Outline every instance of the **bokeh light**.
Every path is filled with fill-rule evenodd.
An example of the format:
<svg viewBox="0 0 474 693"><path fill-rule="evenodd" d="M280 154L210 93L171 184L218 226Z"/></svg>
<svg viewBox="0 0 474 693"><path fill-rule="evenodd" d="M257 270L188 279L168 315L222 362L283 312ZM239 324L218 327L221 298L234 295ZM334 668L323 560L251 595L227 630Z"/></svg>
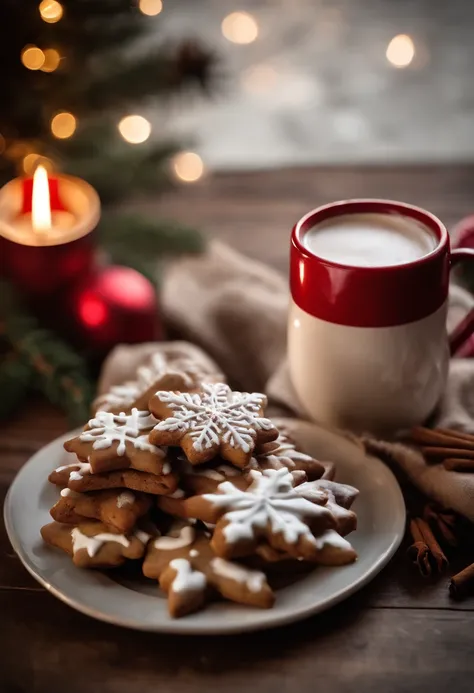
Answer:
<svg viewBox="0 0 474 693"><path fill-rule="evenodd" d="M147 140L151 133L151 125L147 119L139 115L131 115L126 117L125 117L119 122L118 127L120 133L125 141L134 144L138 144Z"/></svg>
<svg viewBox="0 0 474 693"><path fill-rule="evenodd" d="M386 52L387 59L394 67L401 68L409 66L412 62L415 56L415 48L414 43L411 37L401 33L393 38L388 45Z"/></svg>
<svg viewBox="0 0 474 693"><path fill-rule="evenodd" d="M30 175L34 172L38 161L41 157L36 153L30 153L24 157L22 163L25 174Z"/></svg>
<svg viewBox="0 0 474 693"><path fill-rule="evenodd" d="M26 46L23 50L21 54L21 58L23 65L27 68L31 70L37 70L41 69L44 64L45 60L45 55L43 51L39 48L35 46Z"/></svg>
<svg viewBox="0 0 474 693"><path fill-rule="evenodd" d="M86 326L94 328L102 325L106 322L108 314L107 308L103 300L91 292L86 292L80 297L78 310L80 319Z"/></svg>
<svg viewBox="0 0 474 693"><path fill-rule="evenodd" d="M61 4L55 0L42 0L39 6L39 10L41 17L45 22L50 23L56 23L62 18L63 14L63 8Z"/></svg>
<svg viewBox="0 0 474 693"><path fill-rule="evenodd" d="M270 90L274 88L278 81L278 72L274 67L268 64L261 63L250 67L245 70L241 77L241 85L247 92L254 93L262 93Z"/></svg>
<svg viewBox="0 0 474 693"><path fill-rule="evenodd" d="M77 126L77 121L73 114L69 112L59 112L51 119L51 131L54 136L59 139L67 139L73 135Z"/></svg>
<svg viewBox="0 0 474 693"><path fill-rule="evenodd" d="M175 155L172 160L172 166L175 176L180 180L187 183L195 182L203 176L204 170L204 164L200 156L193 152L182 152Z"/></svg>
<svg viewBox="0 0 474 693"><path fill-rule="evenodd" d="M54 170L54 165L52 160L37 153L29 153L23 158L22 162L22 166L24 173L28 175L32 175L39 165L44 167L48 173L52 173Z"/></svg>
<svg viewBox="0 0 474 693"><path fill-rule="evenodd" d="M252 15L246 12L235 12L226 16L222 22L221 29L225 38L234 43L239 44L249 44L257 39L259 31L257 21Z"/></svg>
<svg viewBox="0 0 474 693"><path fill-rule="evenodd" d="M58 51L51 48L44 51L45 58L44 63L40 69L44 72L51 72L55 71L58 67L61 61L61 57Z"/></svg>
<svg viewBox="0 0 474 693"><path fill-rule="evenodd" d="M139 8L142 13L148 16L155 16L161 13L163 7L162 0L139 0Z"/></svg>

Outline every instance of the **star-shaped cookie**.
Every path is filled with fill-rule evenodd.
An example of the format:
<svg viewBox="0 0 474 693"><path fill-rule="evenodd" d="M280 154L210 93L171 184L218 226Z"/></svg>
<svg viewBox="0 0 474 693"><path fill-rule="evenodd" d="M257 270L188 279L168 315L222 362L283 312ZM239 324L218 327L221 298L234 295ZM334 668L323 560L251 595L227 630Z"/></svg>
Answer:
<svg viewBox="0 0 474 693"><path fill-rule="evenodd" d="M199 393L188 393L159 391L150 399L150 410L160 421L150 433L150 442L156 445L177 445L181 446L191 464L200 464L210 460L218 454L223 458L240 467L244 467L249 462L256 443L264 443L275 439L278 435L278 431L270 420L262 416L268 399L262 394L234 392L222 382L215 384L203 384L203 390Z"/></svg>

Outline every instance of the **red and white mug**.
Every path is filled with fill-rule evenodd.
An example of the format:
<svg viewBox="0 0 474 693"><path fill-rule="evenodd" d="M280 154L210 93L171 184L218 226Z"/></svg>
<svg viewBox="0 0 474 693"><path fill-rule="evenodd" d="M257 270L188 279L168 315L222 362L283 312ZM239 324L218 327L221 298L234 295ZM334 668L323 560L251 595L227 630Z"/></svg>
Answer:
<svg viewBox="0 0 474 693"><path fill-rule="evenodd" d="M446 320L450 269L460 260L474 257L474 250L450 249L449 235L441 221L423 209L399 202L373 199L357 199L332 203L309 212L293 228L291 242L290 273L291 301L288 332L288 353L291 380L301 403L313 420L335 426L377 433L388 433L423 422L434 410L444 390L450 357L474 331L474 315L470 314L449 338L446 329ZM386 266L359 266L344 264L318 256L305 243L305 235L313 228L336 217L362 214L386 215L421 225L432 237L432 250L412 261Z"/></svg>

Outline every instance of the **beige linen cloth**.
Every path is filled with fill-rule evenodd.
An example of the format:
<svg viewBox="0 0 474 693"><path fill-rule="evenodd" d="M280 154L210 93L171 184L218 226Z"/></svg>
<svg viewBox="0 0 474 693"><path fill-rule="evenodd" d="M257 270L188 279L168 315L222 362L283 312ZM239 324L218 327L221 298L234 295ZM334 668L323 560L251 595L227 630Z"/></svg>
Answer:
<svg viewBox="0 0 474 693"><path fill-rule="evenodd" d="M270 399L270 415L281 414L307 419L289 382L286 365L286 331L288 296L288 281L270 268L243 256L218 242L212 242L204 255L181 258L170 265L165 276L161 298L164 318L172 333L189 342L179 345L196 358L206 358L196 345L215 361L234 387L247 391L265 391ZM428 496L474 520L474 475L449 472L439 465L427 465L419 454L400 444L370 440L370 451L399 465L415 485ZM474 433L474 359L459 359L451 360L449 378L446 391L436 416L436 425L459 428ZM121 345L114 349L104 364L99 384L99 392L107 391L111 386L133 378L136 368L147 359L152 352L160 349L159 343L129 346ZM457 324L474 305L474 298L460 287L451 286L448 329Z"/></svg>

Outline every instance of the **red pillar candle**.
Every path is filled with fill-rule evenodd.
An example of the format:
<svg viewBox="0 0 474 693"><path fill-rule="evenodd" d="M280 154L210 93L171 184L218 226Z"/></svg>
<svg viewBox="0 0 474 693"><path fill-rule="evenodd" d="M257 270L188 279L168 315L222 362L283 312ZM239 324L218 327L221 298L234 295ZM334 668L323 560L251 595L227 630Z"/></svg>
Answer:
<svg viewBox="0 0 474 693"><path fill-rule="evenodd" d="M38 167L33 178L16 178L0 189L0 274L6 277L28 296L32 298L42 298L73 284L93 267L94 249L91 232L95 229L100 217L100 202L96 191L86 182L78 178L58 174L49 178L44 168Z"/></svg>

